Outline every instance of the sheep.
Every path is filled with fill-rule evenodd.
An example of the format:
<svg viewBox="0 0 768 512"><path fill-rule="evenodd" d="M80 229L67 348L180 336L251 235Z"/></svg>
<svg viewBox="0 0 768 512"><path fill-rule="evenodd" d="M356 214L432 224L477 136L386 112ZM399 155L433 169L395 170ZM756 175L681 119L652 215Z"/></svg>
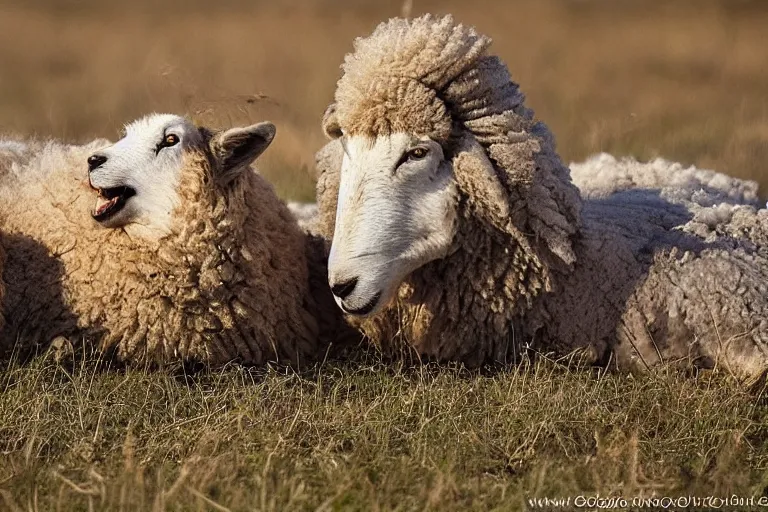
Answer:
<svg viewBox="0 0 768 512"><path fill-rule="evenodd" d="M8 288L2 308L8 321L0 336L6 348L17 339L44 344L59 336L82 335L95 341L102 350L114 350L121 359L137 363L161 364L176 361L193 361L219 365L234 361L249 365L275 360L293 364L314 357L322 341L321 325L332 326L333 318L318 318L325 314L308 270L313 243L300 230L285 204L278 199L271 185L250 168L253 161L268 147L276 131L270 122L215 132L172 114L153 114L125 126L125 136L113 145L102 139L79 147L54 141L21 143L31 149L19 152L0 178L2 248L8 253L3 277ZM328 304L336 308L328 291Z"/></svg>
<svg viewBox="0 0 768 512"><path fill-rule="evenodd" d="M747 381L754 381L768 368L768 257L747 235L702 237L691 227L696 211L656 194L613 194L584 202L557 153L551 132L524 104L524 97L499 58L488 53L489 39L447 17L425 16L411 20L393 19L378 26L370 37L355 40L354 52L346 56L334 99L323 117L323 130L332 140L317 154L317 230L331 241L328 279L338 304L357 327L385 352L412 351L422 358L460 362L469 366L514 360L522 350L563 355L578 352L587 362L643 372L662 362L725 367ZM737 205L746 226L764 234L765 218L748 205Z"/></svg>

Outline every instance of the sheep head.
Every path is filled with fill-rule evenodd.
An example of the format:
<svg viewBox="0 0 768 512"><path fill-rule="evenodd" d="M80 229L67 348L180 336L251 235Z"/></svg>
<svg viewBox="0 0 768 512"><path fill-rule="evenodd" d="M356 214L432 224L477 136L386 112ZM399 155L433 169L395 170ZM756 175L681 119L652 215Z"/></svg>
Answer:
<svg viewBox="0 0 768 512"><path fill-rule="evenodd" d="M570 238L577 231L580 200L565 168L554 151L554 142L546 127L533 119L533 113L524 106L524 97L499 58L484 54L491 41L448 17L438 18L429 15L413 20L394 19L379 26L370 37L356 40L354 53L346 57L334 100L324 116L323 129L330 138L339 139L343 152L338 180L335 222L329 261L329 282L343 311L359 316L375 315L388 304L406 278L420 267L463 249L462 234L480 230L527 255L516 259L528 266L518 272L524 282L535 281L537 290L549 288L549 270L554 264L566 268L575 261Z"/></svg>
<svg viewBox="0 0 768 512"><path fill-rule="evenodd" d="M345 312L358 315L372 314L388 302L403 279L411 272L423 264L446 255L454 237L457 195L450 162L446 160L441 145L428 137L399 131L389 136L372 139L365 137L343 138L344 155L341 170L340 193L338 199L335 232L329 259L329 281L338 303Z"/></svg>
<svg viewBox="0 0 768 512"><path fill-rule="evenodd" d="M209 181L212 187L226 187L235 181L269 145L275 134L275 127L269 123L261 123L247 127L231 129L217 133L196 126L183 116L154 114L126 125L124 137L114 144L98 151L88 158L89 184L98 193L92 216L101 226L108 228L122 228L143 238L159 238L170 233L174 212L180 203L179 188L185 177L184 169L190 166L193 160L197 166L197 156L205 155L206 165L195 174L202 181Z"/></svg>

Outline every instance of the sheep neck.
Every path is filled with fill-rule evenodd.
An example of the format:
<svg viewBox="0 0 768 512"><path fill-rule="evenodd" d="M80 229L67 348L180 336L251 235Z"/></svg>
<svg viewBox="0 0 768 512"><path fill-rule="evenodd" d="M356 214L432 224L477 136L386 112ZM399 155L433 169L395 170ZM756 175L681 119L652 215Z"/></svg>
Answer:
<svg viewBox="0 0 768 512"><path fill-rule="evenodd" d="M524 340L514 337L521 334L518 323L544 290L548 289L551 276L530 251L506 234L490 228L466 214L460 223L455 242L455 250L447 257L431 262L412 273L399 289L396 299L380 314L359 324L360 328L386 351L415 352L422 358L441 360L460 360L472 367L491 361L506 362L515 358Z"/></svg>

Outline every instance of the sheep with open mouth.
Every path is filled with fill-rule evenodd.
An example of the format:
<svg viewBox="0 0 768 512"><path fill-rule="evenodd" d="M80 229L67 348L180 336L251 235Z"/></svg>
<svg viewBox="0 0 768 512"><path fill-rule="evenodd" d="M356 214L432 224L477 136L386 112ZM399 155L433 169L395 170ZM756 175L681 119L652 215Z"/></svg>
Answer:
<svg viewBox="0 0 768 512"><path fill-rule="evenodd" d="M127 125L124 137L114 144L99 140L81 147L51 142L30 142L30 149L10 163L0 179L2 245L8 255L4 276L8 289L3 310L8 321L2 336L6 345L16 341L46 343L57 335L83 334L97 341L103 349L115 347L122 359L157 362L192 360L221 365L231 360L253 365L269 360L292 362L315 355L319 341L318 306L310 282L307 239L268 183L250 165L271 143L276 128L268 122L214 133L176 115L152 115Z"/></svg>
<svg viewBox="0 0 768 512"><path fill-rule="evenodd" d="M757 379L768 367L768 262L763 251L747 236L703 236L689 228L695 214L684 204L649 195L611 196L584 202L555 150L552 134L524 104L524 97L502 62L487 52L491 40L447 17L424 16L413 20L394 19L380 25L371 36L356 40L354 52L346 57L335 95L322 124L332 140L318 155L318 229L331 241L328 281L342 310L381 348L399 350L403 345L425 357L475 364L506 360L525 347L562 354L579 349L594 362L645 369L662 361L675 360L727 367L748 380ZM766 218L751 211L743 221L757 226Z"/></svg>

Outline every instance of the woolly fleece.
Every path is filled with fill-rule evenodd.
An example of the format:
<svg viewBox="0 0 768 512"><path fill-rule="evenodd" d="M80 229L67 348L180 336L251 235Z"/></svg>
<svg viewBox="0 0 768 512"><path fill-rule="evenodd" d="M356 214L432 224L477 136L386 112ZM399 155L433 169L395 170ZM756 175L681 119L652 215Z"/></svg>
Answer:
<svg viewBox="0 0 768 512"><path fill-rule="evenodd" d="M582 163L570 163L571 177L584 199L601 199L621 191L645 189L648 193L658 195L673 202L697 204L703 206L713 206L721 203L744 204L759 206L758 185L755 181L738 179L712 170L700 169L694 166L685 167L679 163L660 158L647 162L640 162L630 157L617 158L607 153L601 153L592 156Z"/></svg>
<svg viewBox="0 0 768 512"><path fill-rule="evenodd" d="M499 59L485 54L490 40L446 17L425 16L411 21L394 19L379 26L369 38L356 40L354 53L346 57L335 98L324 119L324 130L331 136L358 133L374 136L399 130L428 135L443 145L447 158L451 159L460 196L456 203L459 219L451 255L419 268L401 284L397 299L375 317L356 321L363 332L386 351L407 349L429 358L461 361L470 365L506 360L526 348L562 354L581 348L591 361L628 368L646 368L660 361L682 359L705 366L722 365L752 381L768 367L768 263L747 237L702 237L686 227L695 213L656 194L613 195L584 204L555 150L553 137L523 104L523 96ZM342 154L339 141L332 141L318 153L318 230L332 238ZM746 210L744 222L761 232L766 217Z"/></svg>
<svg viewBox="0 0 768 512"><path fill-rule="evenodd" d="M5 161L0 185L2 246L8 254L3 276L8 287L3 306L7 323L1 334L6 348L18 339L47 344L54 336L81 334L98 342L102 349L115 348L121 358L138 362L163 362L182 359L218 364L234 361L254 365L271 359L294 363L317 353L318 333L317 308L309 289L307 241L286 206L278 199L270 185L257 173L247 171L227 186L218 182L216 164L207 145L211 133L202 128L204 145L187 149L179 187L181 203L174 212L171 233L157 242L131 238L124 230L100 228L89 215L96 194L87 186L86 158L108 143L100 140L80 147L51 142L33 142L11 162Z"/></svg>
<svg viewBox="0 0 768 512"><path fill-rule="evenodd" d="M313 224L318 213L318 208L316 203L304 203L288 201L287 206L302 229L307 232L312 232Z"/></svg>

